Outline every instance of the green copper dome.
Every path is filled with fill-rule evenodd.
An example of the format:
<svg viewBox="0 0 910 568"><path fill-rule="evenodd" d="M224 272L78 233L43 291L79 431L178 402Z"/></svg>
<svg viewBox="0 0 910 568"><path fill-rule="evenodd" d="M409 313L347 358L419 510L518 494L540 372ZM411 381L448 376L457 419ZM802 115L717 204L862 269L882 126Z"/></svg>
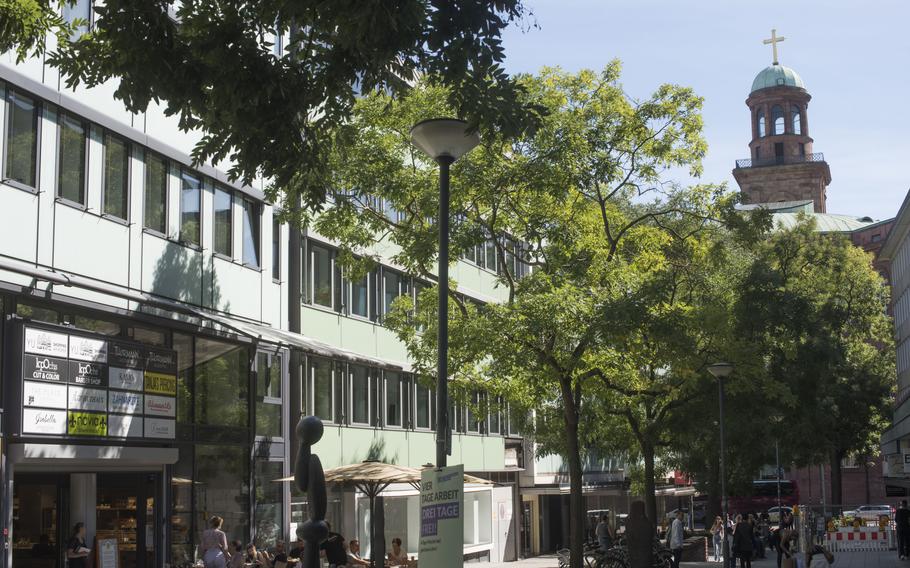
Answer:
<svg viewBox="0 0 910 568"><path fill-rule="evenodd" d="M750 92L754 92L761 89L779 86L790 86L805 89L805 86L800 76L792 69L779 64L773 64L762 70L755 78Z"/></svg>

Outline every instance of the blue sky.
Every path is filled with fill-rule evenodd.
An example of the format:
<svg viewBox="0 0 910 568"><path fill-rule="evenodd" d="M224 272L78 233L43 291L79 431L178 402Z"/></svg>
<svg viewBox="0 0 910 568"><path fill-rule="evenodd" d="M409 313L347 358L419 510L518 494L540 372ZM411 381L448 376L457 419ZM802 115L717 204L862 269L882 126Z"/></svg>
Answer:
<svg viewBox="0 0 910 568"><path fill-rule="evenodd" d="M531 11L538 28L524 30L514 25L504 36L509 72L533 72L544 66L560 66L568 70L601 68L614 57L623 61L623 84L629 94L643 99L660 83L669 82L690 86L704 98L705 133L709 146L702 182L724 182L736 188L731 172L735 159L749 157L747 145L751 134L746 100L754 76L772 61L770 46L761 44L773 28L787 39L778 45L780 62L799 72L813 98L808 109L809 131L814 140L814 151L824 153L833 174L828 191L828 212L868 215L880 220L894 216L910 186L910 32L910 2L894 0L755 0L750 3L734 0L524 0Z"/></svg>

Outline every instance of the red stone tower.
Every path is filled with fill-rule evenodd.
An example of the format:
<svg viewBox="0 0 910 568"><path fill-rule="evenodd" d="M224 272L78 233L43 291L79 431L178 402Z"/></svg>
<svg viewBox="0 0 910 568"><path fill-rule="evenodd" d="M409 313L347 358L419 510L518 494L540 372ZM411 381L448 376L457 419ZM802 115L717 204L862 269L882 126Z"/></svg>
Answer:
<svg viewBox="0 0 910 568"><path fill-rule="evenodd" d="M809 135L807 107L811 98L798 74L790 68L780 65L777 59L777 42L784 40L772 30L772 38L764 41L774 46L774 62L756 76L746 103L750 110L752 139L749 145L751 155L749 159L737 160L733 174L740 188L744 203L750 204L813 200L815 212L824 213L826 208L826 188L831 180L830 170L822 154L813 152L813 140Z"/></svg>

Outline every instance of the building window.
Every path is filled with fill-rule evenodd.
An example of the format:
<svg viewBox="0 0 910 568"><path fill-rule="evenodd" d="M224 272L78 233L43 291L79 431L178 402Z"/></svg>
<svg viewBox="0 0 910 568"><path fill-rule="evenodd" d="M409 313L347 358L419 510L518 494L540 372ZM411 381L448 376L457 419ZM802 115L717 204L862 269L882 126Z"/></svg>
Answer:
<svg viewBox="0 0 910 568"><path fill-rule="evenodd" d="M785 126L784 113L782 107L778 105L774 105L772 108L772 120L773 130L772 135L780 135L785 133Z"/></svg>
<svg viewBox="0 0 910 568"><path fill-rule="evenodd" d="M762 137L766 136L766 118L763 110L759 109L757 113L757 118L758 136Z"/></svg>
<svg viewBox="0 0 910 568"><path fill-rule="evenodd" d="M485 266L487 269L495 272L497 269L497 250L495 241L491 239L486 241L484 245L485 257Z"/></svg>
<svg viewBox="0 0 910 568"><path fill-rule="evenodd" d="M402 427L403 423L403 400L402 377L400 373L388 371L383 372L385 383L385 406L386 410L385 421L386 426L393 427Z"/></svg>
<svg viewBox="0 0 910 568"><path fill-rule="evenodd" d="M191 483L199 485L194 491L197 516L205 516L205 513L217 511L224 520L224 528L228 540L240 540L245 542L249 537L250 495L250 447L246 445L203 445L195 445L195 475ZM181 449L181 455L185 452Z"/></svg>
<svg viewBox="0 0 910 568"><path fill-rule="evenodd" d="M273 209L272 228L272 278L277 281L280 280L281 274L281 224L279 219Z"/></svg>
<svg viewBox="0 0 910 568"><path fill-rule="evenodd" d="M144 227L165 235L167 229L166 223L168 174L168 163L163 158L147 153L146 158L145 192L144 207Z"/></svg>
<svg viewBox="0 0 910 568"><path fill-rule="evenodd" d="M370 425L371 398L370 394L371 382L370 380L371 376L370 369L366 366L349 364L351 403L351 411L350 409L351 421L353 424Z"/></svg>
<svg viewBox="0 0 910 568"><path fill-rule="evenodd" d="M482 424L482 403L480 393L474 392L472 394L470 404L467 405L466 414L467 412L467 431L470 433L480 433Z"/></svg>
<svg viewBox="0 0 910 568"><path fill-rule="evenodd" d="M882 235L880 234L873 234L871 237L871 242L874 243L880 242L882 238Z"/></svg>
<svg viewBox="0 0 910 568"><path fill-rule="evenodd" d="M106 132L104 138L104 213L124 220L128 219L129 187L129 145L122 139Z"/></svg>
<svg viewBox="0 0 910 568"><path fill-rule="evenodd" d="M269 353L257 353L257 372L256 415L256 435L274 438L282 438L282 358L280 354L276 355Z"/></svg>
<svg viewBox="0 0 910 568"><path fill-rule="evenodd" d="M195 403L195 420L197 424L249 428L248 386L250 363L250 355L246 347L206 338L196 338L193 399Z"/></svg>
<svg viewBox="0 0 910 568"><path fill-rule="evenodd" d="M87 136L88 124L81 119L67 113L61 113L60 118L59 149L58 178L58 196L67 200L81 205L85 205L85 177Z"/></svg>
<svg viewBox="0 0 910 568"><path fill-rule="evenodd" d="M283 476L283 462L257 459L254 466L255 494L254 518L255 528L255 544L260 550L265 550L282 538L284 524L282 495L283 491L283 484L274 481Z"/></svg>
<svg viewBox="0 0 910 568"><path fill-rule="evenodd" d="M422 385L419 380L415 380L416 384L415 403L416 408L415 417L415 426L419 429L428 429L432 428L432 409L435 401L433 390Z"/></svg>
<svg viewBox="0 0 910 568"><path fill-rule="evenodd" d="M201 208L201 194L202 184L200 178L185 171L181 174L182 183L181 192L180 226L179 237L182 242L198 246L200 242L201 224L200 212Z"/></svg>
<svg viewBox="0 0 910 568"><path fill-rule="evenodd" d="M310 389L312 405L312 414L327 422L332 422L334 406L333 401L333 393L332 362L326 359L314 357L309 357L310 379L311 388Z"/></svg>
<svg viewBox="0 0 910 568"><path fill-rule="evenodd" d="M401 274L391 270L383 269L382 273L383 277L383 300L382 315L388 314L391 309L394 300L403 295L407 295L410 289L407 277Z"/></svg>
<svg viewBox="0 0 910 568"><path fill-rule="evenodd" d="M216 186L214 194L214 214L213 219L214 245L214 252L228 257L232 257L232 240L233 232L232 228L233 208L233 194L221 187Z"/></svg>
<svg viewBox="0 0 910 568"><path fill-rule="evenodd" d="M488 412L488 416L487 429L489 434L501 434L501 418L502 400L500 397L496 397L493 403L489 405Z"/></svg>
<svg viewBox="0 0 910 568"><path fill-rule="evenodd" d="M351 314L365 318L369 318L369 289L370 273L350 282L350 298L349 305Z"/></svg>
<svg viewBox="0 0 910 568"><path fill-rule="evenodd" d="M258 268L260 265L260 244L261 238L260 228L261 208L259 203L251 200L244 198L242 202L243 210L243 256L242 260L244 265Z"/></svg>
<svg viewBox="0 0 910 568"><path fill-rule="evenodd" d="M7 89L7 120L5 158L4 177L30 187L36 187L37 165L38 119L39 111L35 100L12 90Z"/></svg>
<svg viewBox="0 0 910 568"><path fill-rule="evenodd" d="M802 130L801 121L801 117L800 108L794 104L791 108L791 117L793 132L797 134L803 134Z"/></svg>
<svg viewBox="0 0 910 568"><path fill-rule="evenodd" d="M92 0L71 0L63 4L63 18L67 23L72 24L79 20L79 25L75 27L69 39L72 42L79 40L82 35L89 31L91 20Z"/></svg>
<svg viewBox="0 0 910 568"><path fill-rule="evenodd" d="M325 247L313 244L309 246L310 254L310 259L309 266L311 274L311 287L312 296L310 299L311 303L329 308L333 308L333 280L334 276L333 271L333 267L334 261L332 251Z"/></svg>

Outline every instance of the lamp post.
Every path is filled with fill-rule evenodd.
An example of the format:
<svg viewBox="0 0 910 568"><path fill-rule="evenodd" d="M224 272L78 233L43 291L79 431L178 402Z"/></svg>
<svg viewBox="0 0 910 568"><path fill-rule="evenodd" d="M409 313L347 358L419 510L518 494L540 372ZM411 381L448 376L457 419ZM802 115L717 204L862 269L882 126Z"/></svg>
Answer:
<svg viewBox="0 0 910 568"><path fill-rule="evenodd" d="M436 118L419 122L410 129L411 142L439 165L439 181L440 191L438 221L439 229L438 288L438 339L437 384L436 467L440 468L446 466L448 451L448 393L447 376L448 329L449 205L449 173L451 164L479 144L480 140L477 132L468 132L467 123L461 120L446 118Z"/></svg>
<svg viewBox="0 0 910 568"><path fill-rule="evenodd" d="M719 469L721 489L723 551L724 563L729 565L730 554L727 536L727 498L725 486L725 451L724 428L724 379L732 373L734 366L730 363L720 362L708 366L708 371L718 380L719 398L719 438L720 444Z"/></svg>

